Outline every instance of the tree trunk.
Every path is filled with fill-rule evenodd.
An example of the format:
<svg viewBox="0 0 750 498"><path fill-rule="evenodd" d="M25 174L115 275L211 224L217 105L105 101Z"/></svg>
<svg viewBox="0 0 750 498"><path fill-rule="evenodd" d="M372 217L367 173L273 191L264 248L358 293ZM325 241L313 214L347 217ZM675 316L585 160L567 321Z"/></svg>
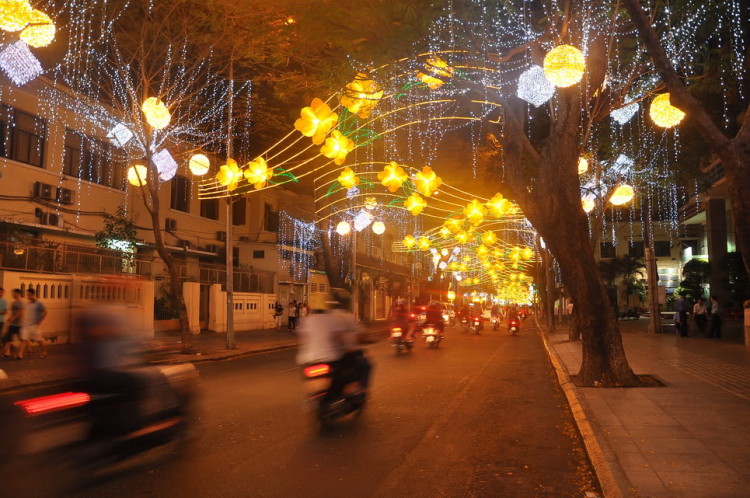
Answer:
<svg viewBox="0 0 750 498"><path fill-rule="evenodd" d="M750 147L750 143L745 143L738 137L732 141L732 145L723 150L719 155L723 164L730 200L737 251L742 255L746 270L750 275L750 193Z"/></svg>
<svg viewBox="0 0 750 498"><path fill-rule="evenodd" d="M322 241L323 257L325 270L331 287L338 288L348 288L346 281L346 276L342 277L342 273L347 276L350 272L342 272L346 267L345 261L334 256L330 238L330 232L327 226L320 228L323 230Z"/></svg>

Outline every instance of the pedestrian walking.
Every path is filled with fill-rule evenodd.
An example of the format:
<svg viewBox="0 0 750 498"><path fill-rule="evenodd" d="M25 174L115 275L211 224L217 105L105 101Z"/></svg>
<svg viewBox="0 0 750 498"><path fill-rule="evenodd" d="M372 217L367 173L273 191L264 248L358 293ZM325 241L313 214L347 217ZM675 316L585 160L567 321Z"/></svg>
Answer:
<svg viewBox="0 0 750 498"><path fill-rule="evenodd" d="M721 325L720 310L718 300L716 295L711 295L710 322L709 338L721 338Z"/></svg>
<svg viewBox="0 0 750 498"><path fill-rule="evenodd" d="M566 307L567 320L568 326L572 326L572 316L574 305L572 301L568 301L568 303Z"/></svg>
<svg viewBox="0 0 750 498"><path fill-rule="evenodd" d="M274 307L274 316L276 323L276 330L280 330L281 326L281 322L283 314L284 309L280 302L276 300Z"/></svg>
<svg viewBox="0 0 750 498"><path fill-rule="evenodd" d="M299 317L302 318L308 316L309 312L309 306L307 301L303 301L305 302L300 305L299 312Z"/></svg>
<svg viewBox="0 0 750 498"><path fill-rule="evenodd" d="M3 341L5 344L4 357L11 357L11 348L14 337L20 338L24 317L25 305L21 298L21 293L20 289L15 289L12 291L13 301L10 308L10 315L4 325L6 329L5 333L3 336Z"/></svg>
<svg viewBox="0 0 750 498"><path fill-rule="evenodd" d="M696 302L693 308L693 319L700 335L705 335L705 327L708 320L708 312L702 297L699 297Z"/></svg>
<svg viewBox="0 0 750 498"><path fill-rule="evenodd" d="M289 321L288 326L290 331L295 330L296 326L297 317L299 312L299 306L294 299L289 305Z"/></svg>
<svg viewBox="0 0 750 498"><path fill-rule="evenodd" d="M39 345L40 351L39 357L42 358L46 357L47 353L41 331L41 325L48 313L44 304L38 300L34 289L30 288L27 291L27 302L24 316L25 318L23 327L21 329L21 345L19 351L18 358L22 359L27 348L31 349L31 342L35 342Z"/></svg>
<svg viewBox="0 0 750 498"><path fill-rule="evenodd" d="M681 294L677 304L677 310L680 316L680 325L679 323L680 336L686 338L688 337L688 325L687 314L689 310L689 304L684 294Z"/></svg>

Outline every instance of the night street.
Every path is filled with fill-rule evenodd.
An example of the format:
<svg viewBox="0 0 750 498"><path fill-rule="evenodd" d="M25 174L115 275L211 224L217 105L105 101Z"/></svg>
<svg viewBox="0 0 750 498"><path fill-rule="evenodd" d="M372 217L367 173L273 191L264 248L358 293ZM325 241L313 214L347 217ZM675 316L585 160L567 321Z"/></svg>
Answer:
<svg viewBox="0 0 750 498"><path fill-rule="evenodd" d="M371 403L360 419L346 419L329 434L321 435L311 417L301 412L303 393L298 371L294 366L294 350L222 362L199 364L203 391L198 442L184 459L175 459L171 447L159 448L128 463L110 478L79 495L89 497L239 497L450 496L454 497L483 496L523 497L540 496L581 496L591 487L592 475L580 440L541 341L528 324L522 335L513 337L503 330L473 337L451 329L440 350L428 350L419 342L412 355L396 357L384 341L370 347L376 362Z"/></svg>

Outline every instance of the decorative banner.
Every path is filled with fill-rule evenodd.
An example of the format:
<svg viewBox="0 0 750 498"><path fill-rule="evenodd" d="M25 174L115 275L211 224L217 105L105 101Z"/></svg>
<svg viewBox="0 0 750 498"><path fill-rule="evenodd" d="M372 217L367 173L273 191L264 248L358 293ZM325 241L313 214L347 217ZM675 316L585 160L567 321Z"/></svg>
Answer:
<svg viewBox="0 0 750 498"><path fill-rule="evenodd" d="M152 163L156 166L159 173L159 179L162 181L169 181L175 176L178 168L178 165L169 152L165 148L152 156Z"/></svg>
<svg viewBox="0 0 750 498"><path fill-rule="evenodd" d="M542 67L535 65L523 73L519 77L517 93L518 97L538 107L551 99L555 92L555 87L547 78Z"/></svg>
<svg viewBox="0 0 750 498"><path fill-rule="evenodd" d="M24 41L19 41L6 47L0 54L0 66L14 84L20 87L42 74L43 70L39 61L31 52Z"/></svg>

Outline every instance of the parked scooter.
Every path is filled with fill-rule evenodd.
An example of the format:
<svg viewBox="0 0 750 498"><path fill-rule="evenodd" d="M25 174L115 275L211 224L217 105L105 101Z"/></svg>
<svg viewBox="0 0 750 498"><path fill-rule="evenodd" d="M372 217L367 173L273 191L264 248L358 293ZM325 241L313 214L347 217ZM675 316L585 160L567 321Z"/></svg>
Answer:
<svg viewBox="0 0 750 498"><path fill-rule="evenodd" d="M437 348L442 340L443 339L443 335L438 327L435 324L427 323L422 326L422 336L424 340L426 345L431 348Z"/></svg>

